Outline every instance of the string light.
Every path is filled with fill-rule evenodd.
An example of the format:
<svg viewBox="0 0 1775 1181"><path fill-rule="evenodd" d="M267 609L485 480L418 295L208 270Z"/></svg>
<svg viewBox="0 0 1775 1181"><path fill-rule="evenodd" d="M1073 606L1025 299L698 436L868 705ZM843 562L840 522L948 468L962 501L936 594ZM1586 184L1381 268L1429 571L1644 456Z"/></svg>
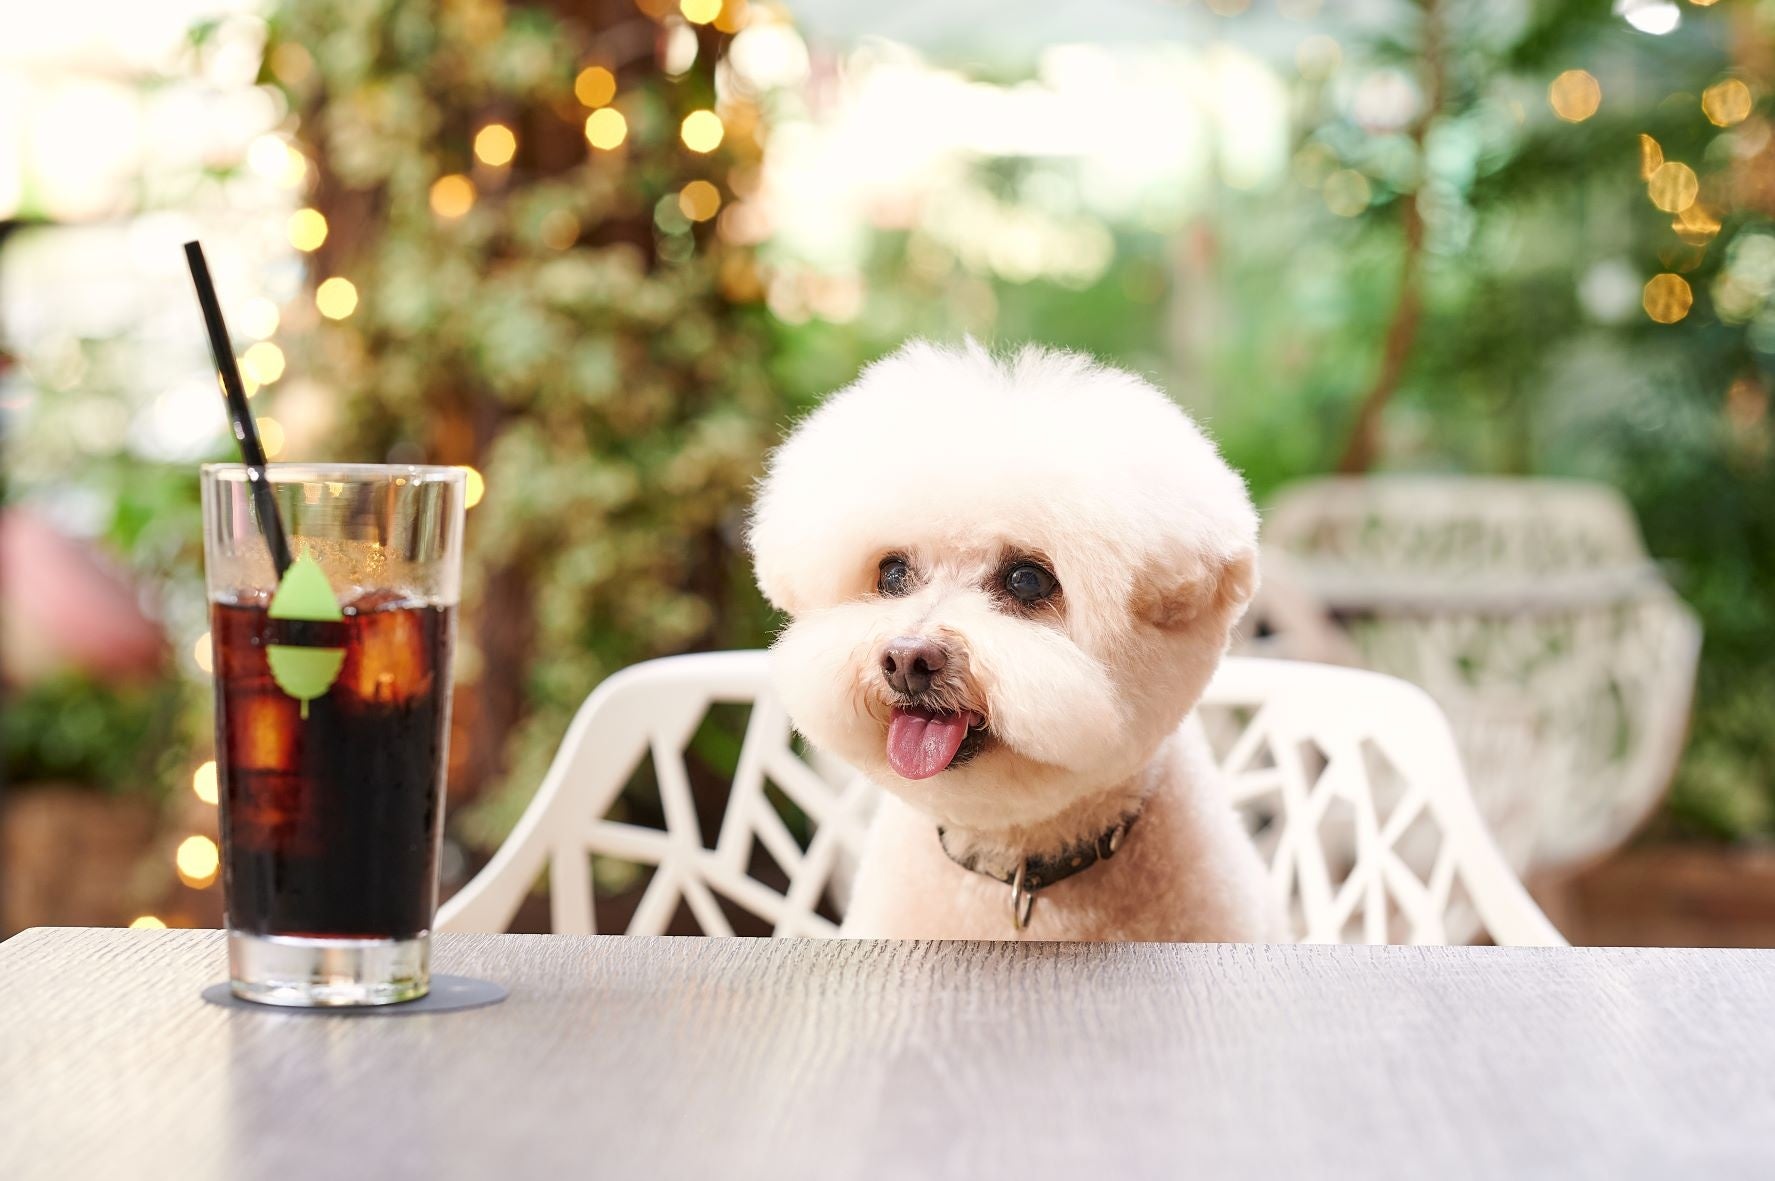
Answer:
<svg viewBox="0 0 1775 1181"><path fill-rule="evenodd" d="M318 285L315 294L315 305L322 315L333 320L343 320L354 312L358 303L358 293L354 285L345 277L335 276L327 279Z"/></svg>
<svg viewBox="0 0 1775 1181"><path fill-rule="evenodd" d="M720 209L721 197L718 188L707 180L698 179L687 183L678 195L678 206L685 217L694 222L704 222L714 217Z"/></svg>
<svg viewBox="0 0 1775 1181"><path fill-rule="evenodd" d="M277 420L269 417L258 417L256 422L266 456L270 459L276 459L284 449L286 438L285 430Z"/></svg>
<svg viewBox="0 0 1775 1181"><path fill-rule="evenodd" d="M1653 174L1664 162L1664 158L1661 146L1652 136L1643 133L1639 135L1640 155L1640 174L1642 180L1649 180Z"/></svg>
<svg viewBox="0 0 1775 1181"><path fill-rule="evenodd" d="M720 118L714 111L705 109L692 112L685 117L681 125L681 138L686 147L696 153L709 153L720 145L726 131Z"/></svg>
<svg viewBox="0 0 1775 1181"><path fill-rule="evenodd" d="M323 214L311 207L296 210L289 218L287 224L287 235L292 246L299 251L312 252L325 242L328 232L328 224Z"/></svg>
<svg viewBox="0 0 1775 1181"><path fill-rule="evenodd" d="M474 141L474 151L477 158L489 166L500 167L509 164L515 156L517 144L516 136L509 127L498 123L485 125L477 134Z"/></svg>
<svg viewBox="0 0 1775 1181"><path fill-rule="evenodd" d="M1685 318L1693 304L1693 292L1688 282L1679 275L1667 272L1656 275L1646 283L1642 295L1643 308L1651 319L1661 324L1673 324Z"/></svg>
<svg viewBox="0 0 1775 1181"><path fill-rule="evenodd" d="M1747 84L1737 79L1728 78L1704 90L1701 99L1702 109L1709 121L1719 127L1729 127L1741 122L1751 114L1753 99Z"/></svg>
<svg viewBox="0 0 1775 1181"><path fill-rule="evenodd" d="M465 508L471 509L480 503L485 493L485 479L478 470L471 466L464 465L465 481L464 500Z"/></svg>
<svg viewBox="0 0 1775 1181"><path fill-rule="evenodd" d="M277 305L270 300L262 297L256 297L246 301L241 308L238 323L245 334L257 339L265 339L274 334L278 328L280 317Z"/></svg>
<svg viewBox="0 0 1775 1181"><path fill-rule="evenodd" d="M670 77L678 77L690 70L696 61L699 49L699 42L694 26L680 21L673 21L668 25L659 53L659 63L662 70Z"/></svg>
<svg viewBox="0 0 1775 1181"><path fill-rule="evenodd" d="M1680 212L1671 225L1680 240L1689 245L1704 245L1716 235L1721 227L1721 223L1716 216L1697 201Z"/></svg>
<svg viewBox="0 0 1775 1181"><path fill-rule="evenodd" d="M731 34L741 31L749 21L750 14L748 0L727 0L722 6L720 14L714 22L717 30Z"/></svg>
<svg viewBox="0 0 1775 1181"><path fill-rule="evenodd" d="M256 137L249 146L247 152L247 164L252 171L282 187L293 189L299 187L306 176L306 161L300 152L288 145L276 135L267 134Z"/></svg>
<svg viewBox="0 0 1775 1181"><path fill-rule="evenodd" d="M1647 182L1648 195L1655 206L1665 212L1678 213L1693 204L1699 192L1698 178L1692 169L1679 162L1667 161L1654 170Z"/></svg>
<svg viewBox="0 0 1775 1181"><path fill-rule="evenodd" d="M1570 69L1559 74L1549 86L1549 102L1558 117L1569 122L1581 122L1591 117L1599 108L1602 95L1600 85L1595 77L1583 69Z"/></svg>
<svg viewBox="0 0 1775 1181"><path fill-rule="evenodd" d="M193 661L201 671L207 674L213 672L212 647L211 634L207 631L198 637L193 646Z"/></svg>
<svg viewBox="0 0 1775 1181"><path fill-rule="evenodd" d="M601 66L592 66L584 69L577 75L574 88L576 98L587 108L598 108L608 105L614 97L616 90L616 78L610 70Z"/></svg>
<svg viewBox="0 0 1775 1181"><path fill-rule="evenodd" d="M146 914L134 918L129 924L129 929L166 929L166 923L158 917L151 914Z"/></svg>
<svg viewBox="0 0 1775 1181"><path fill-rule="evenodd" d="M722 0L680 0L680 11L686 20L697 25L709 24L719 16L722 9Z"/></svg>
<svg viewBox="0 0 1775 1181"><path fill-rule="evenodd" d="M219 796L217 763L213 760L208 760L197 767L193 775L192 788L197 798L204 803L212 805L217 804Z"/></svg>
<svg viewBox="0 0 1775 1181"><path fill-rule="evenodd" d="M593 148L608 150L614 149L623 143L627 134L627 122L622 113L611 107L604 107L594 111L587 119L585 125L585 136Z"/></svg>
<svg viewBox="0 0 1775 1181"><path fill-rule="evenodd" d="M285 371L287 361L282 351L274 342L261 341L252 345L241 355L240 362L244 373L261 386L269 385L277 381Z"/></svg>
<svg viewBox="0 0 1775 1181"><path fill-rule="evenodd" d="M219 867L219 849L212 839L203 835L194 835L186 838L178 847L175 856L175 867L180 878L186 885L195 888L205 888L215 880Z"/></svg>
<svg viewBox="0 0 1775 1181"><path fill-rule="evenodd" d="M473 206L476 199L476 191L472 180L462 174L449 174L438 179L431 187L429 197L430 207L437 216L449 220L463 217Z"/></svg>

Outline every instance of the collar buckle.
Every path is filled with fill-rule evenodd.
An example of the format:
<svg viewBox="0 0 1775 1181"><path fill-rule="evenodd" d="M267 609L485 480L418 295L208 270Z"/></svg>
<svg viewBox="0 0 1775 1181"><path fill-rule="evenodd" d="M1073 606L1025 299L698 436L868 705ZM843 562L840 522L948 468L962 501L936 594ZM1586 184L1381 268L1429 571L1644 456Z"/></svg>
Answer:
<svg viewBox="0 0 1775 1181"><path fill-rule="evenodd" d="M1095 838L1067 848L1052 856L1032 855L1020 859L1011 871L984 865L973 855L959 855L949 848L946 831L940 826L937 831L939 845L950 859L963 868L995 879L1010 886L1011 915L1015 931L1027 930L1037 892L1114 856L1121 848L1128 832L1140 815L1138 810L1125 816L1113 826Z"/></svg>
<svg viewBox="0 0 1775 1181"><path fill-rule="evenodd" d="M1034 892L1026 886L1027 868L1027 860L1019 863L1010 886L1011 894L1011 910L1014 929L1021 931L1027 929L1035 898Z"/></svg>

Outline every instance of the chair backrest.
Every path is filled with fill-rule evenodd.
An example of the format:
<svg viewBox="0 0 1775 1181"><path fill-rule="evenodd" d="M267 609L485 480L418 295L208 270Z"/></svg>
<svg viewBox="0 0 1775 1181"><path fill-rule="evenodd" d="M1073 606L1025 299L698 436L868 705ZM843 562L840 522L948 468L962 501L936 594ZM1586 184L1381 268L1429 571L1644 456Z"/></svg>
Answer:
<svg viewBox="0 0 1775 1181"><path fill-rule="evenodd" d="M503 931L540 875L548 872L552 930L569 934L593 931L593 859L626 877L633 909L623 928L634 934L664 934L682 908L706 934L732 934L741 915L787 937L835 935L849 867L860 849L877 790L860 776L843 776L843 787L815 771L795 750L786 713L771 690L764 652L732 652L669 658L635 666L605 681L581 707L536 797L493 861L439 913L441 930ZM1560 939L1497 853L1469 799L1446 724L1424 693L1394 679L1356 670L1236 657L1226 660L1189 725L1202 726L1228 774L1231 789L1271 859L1273 888L1289 905L1299 937L1319 941L1443 941L1468 934L1474 918L1500 943L1560 943ZM713 814L698 814L697 783L684 754L711 707L725 703L751 707L729 788L704 791ZM650 769L658 800L654 823L640 823L623 791L639 768ZM1354 858L1325 853L1328 833Z"/></svg>
<svg viewBox="0 0 1775 1181"><path fill-rule="evenodd" d="M1478 604L1500 599L1510 606L1549 600L1562 604L1597 595L1607 598L1657 580L1626 499L1611 486L1582 480L1433 475L1387 474L1357 477L1322 477L1297 482L1282 489L1263 513L1265 549L1284 555L1324 605L1333 611L1428 598L1440 605L1457 598Z"/></svg>
<svg viewBox="0 0 1775 1181"><path fill-rule="evenodd" d="M1262 654L1355 663L1408 680L1428 690L1450 719L1480 809L1515 869L1565 870L1607 852L1626 839L1662 797L1681 751L1700 648L1699 624L1648 559L1630 509L1618 491L1605 485L1572 480L1396 475L1306 480L1282 490L1265 516L1266 592L1320 608L1270 611Z"/></svg>

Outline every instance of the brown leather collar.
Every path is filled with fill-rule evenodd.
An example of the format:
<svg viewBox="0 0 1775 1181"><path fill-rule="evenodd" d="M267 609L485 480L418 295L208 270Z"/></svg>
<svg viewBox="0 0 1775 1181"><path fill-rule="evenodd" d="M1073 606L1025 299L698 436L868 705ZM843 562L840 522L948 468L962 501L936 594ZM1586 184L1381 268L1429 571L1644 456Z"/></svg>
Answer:
<svg viewBox="0 0 1775 1181"><path fill-rule="evenodd" d="M1135 811L1125 815L1116 823L1094 838L1067 847L1051 855L1032 855L1009 865L988 865L977 855L960 856L949 847L946 830L940 825L937 830L940 846L950 859L967 870L990 877L1012 887L1012 915L1015 928L1026 929L1036 892L1112 858L1140 815Z"/></svg>

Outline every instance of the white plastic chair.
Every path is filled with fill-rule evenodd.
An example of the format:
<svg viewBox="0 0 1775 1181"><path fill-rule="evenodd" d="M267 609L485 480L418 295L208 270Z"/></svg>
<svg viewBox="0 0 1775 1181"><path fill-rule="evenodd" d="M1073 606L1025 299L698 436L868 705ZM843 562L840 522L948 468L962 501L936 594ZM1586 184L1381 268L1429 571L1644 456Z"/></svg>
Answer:
<svg viewBox="0 0 1775 1181"><path fill-rule="evenodd" d="M1265 514L1265 576L1274 593L1317 603L1319 612L1273 610L1262 654L1357 663L1424 687L1449 716L1480 809L1516 871L1570 870L1619 846L1657 805L1680 756L1699 654L1701 632L1692 612L1671 592L1647 556L1631 511L1619 492L1605 485L1573 480L1401 475L1313 479L1287 487Z"/></svg>
<svg viewBox="0 0 1775 1181"><path fill-rule="evenodd" d="M635 666L606 680L581 707L537 795L495 858L439 913L441 930L502 931L546 868L553 930L566 934L593 931L591 856L656 868L626 929L630 934L662 934L683 902L705 934L734 933L720 899L767 922L775 935L830 936L838 931L830 912L843 856L859 850L877 790L857 775L840 789L816 772L793 749L787 717L771 689L764 652L731 652L668 658ZM1467 930L1471 913L1499 943L1556 944L1562 941L1497 853L1469 799L1446 724L1430 699L1411 685L1377 674L1326 666L1234 657L1224 663L1190 724L1204 727L1271 862L1271 885L1290 908L1298 937L1318 942L1445 942L1450 929ZM711 705L724 702L751 705L743 746L713 842L705 841L683 752ZM612 817L636 768L651 759L664 829ZM797 840L766 786L773 785L813 828L806 843ZM1320 837L1328 825L1342 825L1354 858L1327 857ZM749 874L757 844L782 871L774 887Z"/></svg>

